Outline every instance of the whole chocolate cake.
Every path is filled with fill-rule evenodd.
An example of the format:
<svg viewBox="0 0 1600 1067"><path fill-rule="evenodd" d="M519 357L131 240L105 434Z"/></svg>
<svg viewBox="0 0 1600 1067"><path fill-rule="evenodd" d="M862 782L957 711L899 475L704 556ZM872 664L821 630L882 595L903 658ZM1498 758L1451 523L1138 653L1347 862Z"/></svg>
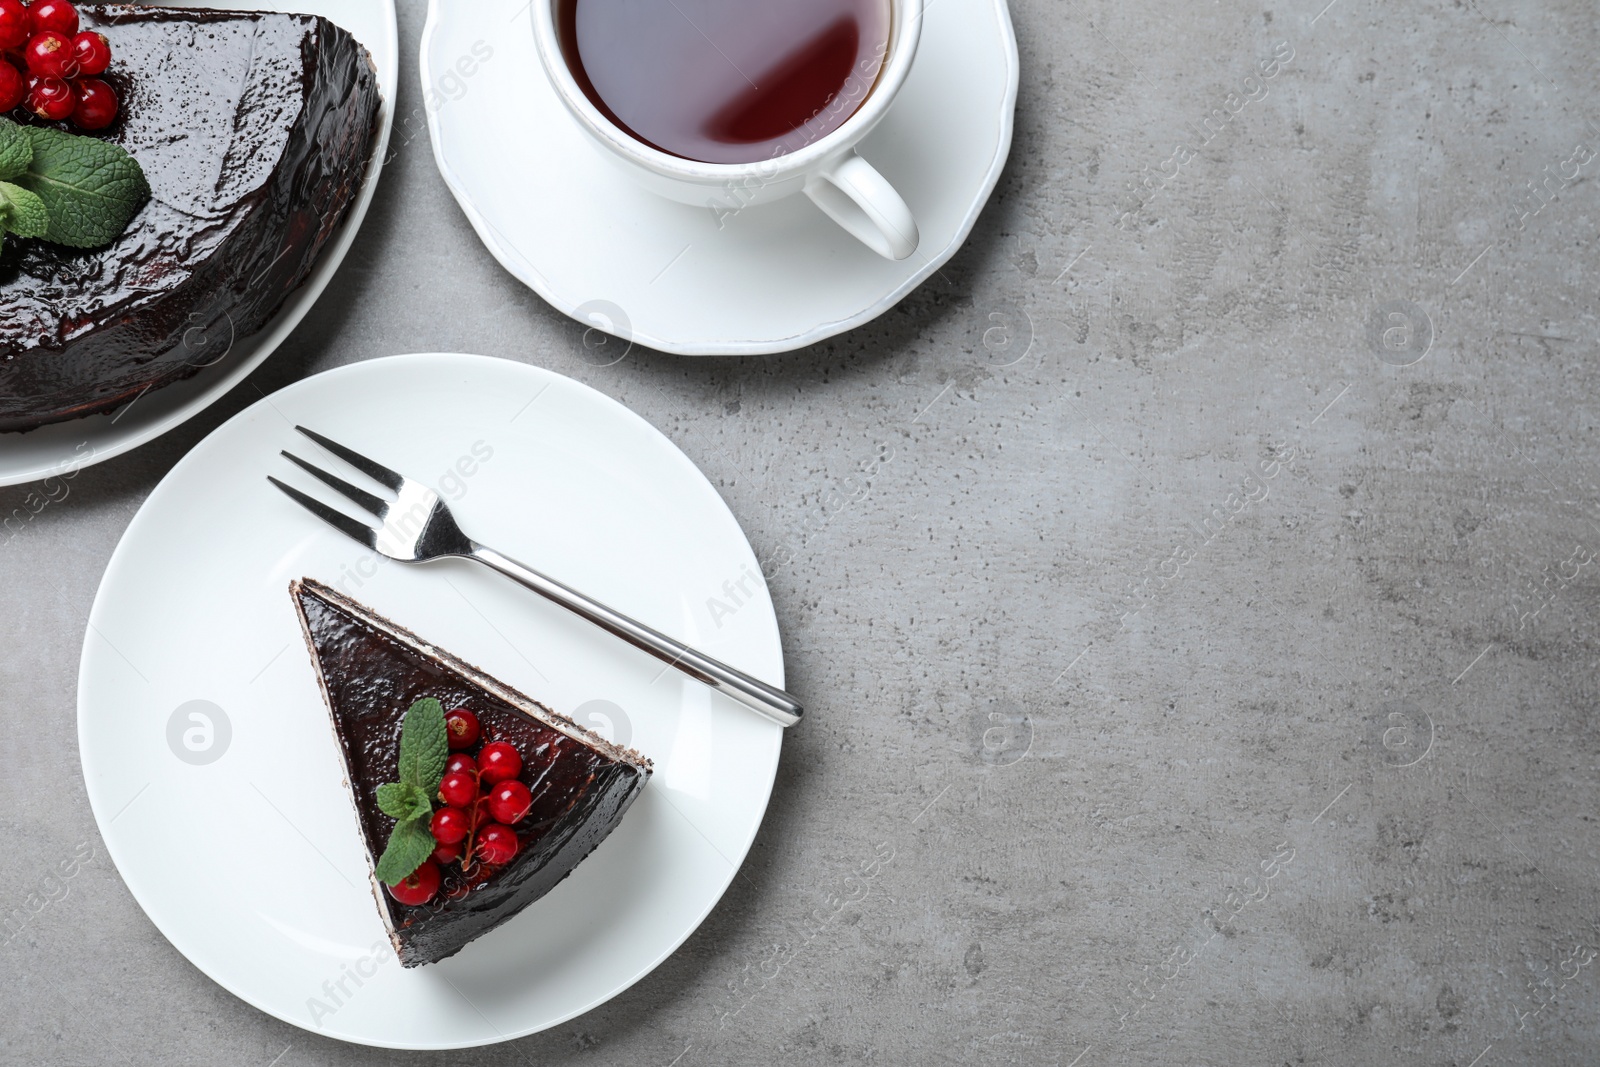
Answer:
<svg viewBox="0 0 1600 1067"><path fill-rule="evenodd" d="M18 430L115 409L148 391L192 375L223 357L229 341L259 332L307 276L362 186L374 146L380 100L371 56L348 32L316 16L114 5L79 7L84 27L106 34L117 60L105 77L122 101L121 114L102 137L125 148L142 167L153 194L119 239L102 249L78 250L38 240L9 240L0 253L0 430Z"/></svg>
<svg viewBox="0 0 1600 1067"><path fill-rule="evenodd" d="M439 961L514 916L561 881L609 835L644 787L653 769L649 760L578 725L320 583L305 578L290 585L344 760L347 784L367 850L374 896L400 962L407 968ZM432 825L442 847L407 886L381 883L376 870L398 821L382 809L380 788L402 777L401 737L408 707L427 699L472 719L473 738L451 742L452 755L470 769L465 780L447 775L428 799L437 808ZM474 848L472 837L444 837L450 818L468 818L482 778L481 821L472 828L495 848ZM464 806L457 798L449 795L455 787L467 790Z"/></svg>

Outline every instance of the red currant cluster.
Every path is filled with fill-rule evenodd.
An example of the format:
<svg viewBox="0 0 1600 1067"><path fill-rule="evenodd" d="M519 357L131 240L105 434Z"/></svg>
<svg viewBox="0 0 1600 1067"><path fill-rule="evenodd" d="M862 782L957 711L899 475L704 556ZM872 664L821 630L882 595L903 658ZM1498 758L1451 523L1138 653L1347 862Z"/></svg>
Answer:
<svg viewBox="0 0 1600 1067"><path fill-rule="evenodd" d="M429 828L437 844L434 853L413 874L388 890L399 903L414 906L428 903L439 891L443 875L442 865L459 863L463 873L475 880L510 862L518 852L519 840L513 826L527 817L532 805L532 791L518 779L523 767L523 755L508 741L491 741L482 745L475 757L467 752L479 744L482 728L473 712L462 707L448 713L445 721L450 754L438 791L445 806L434 811ZM469 888L464 881L459 891Z"/></svg>
<svg viewBox="0 0 1600 1067"><path fill-rule="evenodd" d="M110 43L102 33L79 30L78 10L67 0L35 0L29 5L20 0L0 0L0 114L25 105L30 112L49 121L69 120L82 130L100 130L110 125L118 115L119 101L111 86L96 76L106 71L111 59Z"/></svg>

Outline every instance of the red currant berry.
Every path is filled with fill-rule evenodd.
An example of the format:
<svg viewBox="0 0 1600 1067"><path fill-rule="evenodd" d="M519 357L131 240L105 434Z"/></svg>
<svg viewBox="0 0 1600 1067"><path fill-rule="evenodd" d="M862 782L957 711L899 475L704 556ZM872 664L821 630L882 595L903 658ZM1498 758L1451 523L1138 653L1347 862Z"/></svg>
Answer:
<svg viewBox="0 0 1600 1067"><path fill-rule="evenodd" d="M104 80L89 78L76 82L76 104L71 117L74 124L83 130L100 130L110 125L118 115L119 101L113 89Z"/></svg>
<svg viewBox="0 0 1600 1067"><path fill-rule="evenodd" d="M478 833L475 852L480 860L487 864L500 865L507 863L517 854L519 842L515 833L510 827L496 823L491 823Z"/></svg>
<svg viewBox="0 0 1600 1067"><path fill-rule="evenodd" d="M475 775L460 773L446 774L440 784L439 793L445 804L457 808L465 809L471 805L479 793Z"/></svg>
<svg viewBox="0 0 1600 1067"><path fill-rule="evenodd" d="M445 775L460 773L476 776L477 765L473 757L464 753L454 752L449 755L445 769Z"/></svg>
<svg viewBox="0 0 1600 1067"><path fill-rule="evenodd" d="M64 120L70 116L76 106L76 96L68 83L58 78L41 76L31 82L27 100L27 107L41 118L52 121Z"/></svg>
<svg viewBox="0 0 1600 1067"><path fill-rule="evenodd" d="M32 32L31 14L20 0L0 0L0 51L18 50L25 45Z"/></svg>
<svg viewBox="0 0 1600 1067"><path fill-rule="evenodd" d="M508 825L516 824L526 817L531 807L532 797L529 788L520 781L513 779L498 783L489 795L489 811L495 821Z"/></svg>
<svg viewBox="0 0 1600 1067"><path fill-rule="evenodd" d="M456 807L445 807L435 811L430 821L430 832L437 842L447 844L455 844L465 839L469 831L467 811Z"/></svg>
<svg viewBox="0 0 1600 1067"><path fill-rule="evenodd" d="M28 88L23 75L10 63L0 59L0 113L8 112L19 106L27 96Z"/></svg>
<svg viewBox="0 0 1600 1067"><path fill-rule="evenodd" d="M107 69L111 60L111 51L109 41L103 34L92 31L86 31L77 34L72 40L73 56L80 74L86 76L98 76Z"/></svg>
<svg viewBox="0 0 1600 1067"><path fill-rule="evenodd" d="M491 782L501 782L518 776L522 768L522 758L516 747L506 741L496 741L485 745L479 754L478 758L482 777Z"/></svg>
<svg viewBox="0 0 1600 1067"><path fill-rule="evenodd" d="M463 750L471 747L477 743L481 732L477 718L474 713L465 708L457 708L449 713L446 718L447 736L449 749L453 751Z"/></svg>
<svg viewBox="0 0 1600 1067"><path fill-rule="evenodd" d="M411 906L418 906L428 903L438 891L441 880L441 873L437 863L431 858L426 860L412 873L398 883L388 887L391 896L400 903Z"/></svg>
<svg viewBox="0 0 1600 1067"><path fill-rule="evenodd" d="M459 861L462 854L462 843L448 844L441 843L437 845L432 855L433 860L441 865Z"/></svg>
<svg viewBox="0 0 1600 1067"><path fill-rule="evenodd" d="M71 40L64 34L54 31L37 32L27 43L24 52L30 72L46 77L71 78L75 64Z"/></svg>
<svg viewBox="0 0 1600 1067"><path fill-rule="evenodd" d="M79 16L75 6L66 0L35 0L30 7L31 22L34 32L53 31L69 36L75 35L79 28Z"/></svg>

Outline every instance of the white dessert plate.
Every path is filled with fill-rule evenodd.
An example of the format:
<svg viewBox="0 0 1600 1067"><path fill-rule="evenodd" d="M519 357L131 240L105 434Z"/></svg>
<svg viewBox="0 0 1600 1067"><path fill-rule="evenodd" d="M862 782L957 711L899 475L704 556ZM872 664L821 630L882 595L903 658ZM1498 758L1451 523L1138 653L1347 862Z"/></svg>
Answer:
<svg viewBox="0 0 1600 1067"><path fill-rule="evenodd" d="M687 355L748 355L794 350L863 324L888 310L947 261L964 241L997 181L1010 147L1019 70L1016 43L1005 0L928 0L916 63L888 115L858 149L903 195L920 224L921 248L904 262L882 259L831 222L804 195L727 214L670 202L639 187L587 140L544 76L533 40L528 0L431 1L421 44L420 70L425 92L454 89L460 96L429 110L428 121L439 169L480 237L503 266L562 312L595 327L661 351Z"/></svg>
<svg viewBox="0 0 1600 1067"><path fill-rule="evenodd" d="M387 151L398 82L399 49L393 0L300 0L291 6L264 0L163 0L163 6L256 10L282 10L321 15L351 32L373 55L383 98L373 156L362 186L345 222L325 247L311 275L263 330L251 336L205 338L203 343L219 345L226 353L192 378L147 393L115 412L76 419L23 432L0 433L0 487L71 474L86 466L120 455L167 432L212 404L259 366L300 322L331 279L349 249L371 201Z"/></svg>
<svg viewBox="0 0 1600 1067"><path fill-rule="evenodd" d="M252 405L215 430L172 469L140 508L109 563L90 616L79 672L79 739L88 795L108 851L137 901L173 945L219 984L266 1013L324 1035L376 1046L422 1049L476 1046L541 1031L603 1003L651 971L694 931L725 891L757 832L774 780L783 730L481 566L455 559L416 567L380 560L310 516L267 483L268 473L307 485L279 449L331 463L291 427L301 423L437 487L468 532L615 607L780 687L785 679L776 620L752 550L718 493L673 444L638 416L590 388L540 368L479 356L431 354L369 360L310 377ZM318 578L529 695L641 750L655 761L655 774L617 829L551 893L444 962L405 970L388 950L336 744L287 587L301 575Z"/></svg>

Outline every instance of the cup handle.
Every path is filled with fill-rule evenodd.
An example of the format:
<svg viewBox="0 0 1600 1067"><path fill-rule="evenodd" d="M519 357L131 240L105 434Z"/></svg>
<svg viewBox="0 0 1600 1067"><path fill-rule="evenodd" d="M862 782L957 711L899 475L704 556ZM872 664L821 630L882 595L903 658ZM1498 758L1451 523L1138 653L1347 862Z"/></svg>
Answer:
<svg viewBox="0 0 1600 1067"><path fill-rule="evenodd" d="M885 258L902 261L915 251L919 242L919 231L911 210L889 182L868 162L852 150L836 163L808 178L804 190L823 212L860 241Z"/></svg>

